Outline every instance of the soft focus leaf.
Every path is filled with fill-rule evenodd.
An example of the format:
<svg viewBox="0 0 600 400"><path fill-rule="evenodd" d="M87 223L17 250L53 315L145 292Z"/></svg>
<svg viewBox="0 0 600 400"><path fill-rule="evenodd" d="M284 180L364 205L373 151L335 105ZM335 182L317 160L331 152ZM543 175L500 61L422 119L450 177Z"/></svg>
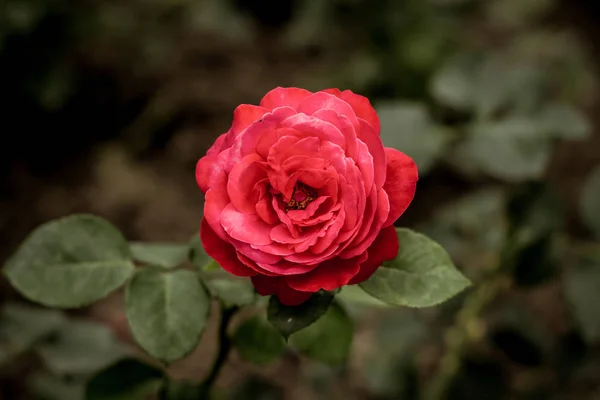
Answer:
<svg viewBox="0 0 600 400"><path fill-rule="evenodd" d="M435 99L441 103L459 110L467 110L472 107L475 87L475 83L473 77L474 71L477 69L479 58L471 54L460 54L449 59L439 70L434 76L431 81L430 90Z"/></svg>
<svg viewBox="0 0 600 400"><path fill-rule="evenodd" d="M87 321L79 321L73 320L64 324L53 339L37 345L36 349L47 367L56 374L63 375L83 375L96 372L129 353L130 349L117 340L112 331L107 327L98 323Z"/></svg>
<svg viewBox="0 0 600 400"><path fill-rule="evenodd" d="M13 286L29 299L48 306L65 308L85 306L102 298L122 285L131 275L134 269L128 245L121 233L107 221L91 215L74 215L46 223L34 230L25 240L6 264L4 271Z"/></svg>
<svg viewBox="0 0 600 400"><path fill-rule="evenodd" d="M600 320L599 316L600 302L598 299L598 288L600 288L600 263L585 260L583 261L567 272L565 279L565 290L567 298L573 310L575 318L585 338L591 342L597 342L600 338Z"/></svg>
<svg viewBox="0 0 600 400"><path fill-rule="evenodd" d="M583 187L580 202L580 214L585 224L600 238L600 167L596 167L589 175L586 180Z"/></svg>
<svg viewBox="0 0 600 400"><path fill-rule="evenodd" d="M412 157L419 168L420 173L424 174L433 166L435 162L442 154L448 143L448 139L444 130L434 124L431 120L424 105L416 103L400 103L385 103L377 106L377 110L381 123L381 137L385 146L395 148Z"/></svg>
<svg viewBox="0 0 600 400"><path fill-rule="evenodd" d="M145 400L151 395L157 393L159 389L163 384L164 376L161 370L141 362L135 359L124 359L112 365L95 375L89 382L86 388L86 400Z"/></svg>
<svg viewBox="0 0 600 400"><path fill-rule="evenodd" d="M252 39L254 35L254 31L252 28L251 21L246 18L233 7L229 2L225 2L221 0L202 0L204 1L191 2L187 9L186 16L188 27L194 30L198 30L222 37L230 41L241 42L247 41Z"/></svg>
<svg viewBox="0 0 600 400"><path fill-rule="evenodd" d="M530 0L526 1L516 0L490 0L486 5L485 11L492 23L506 29L514 29L532 23L534 18L538 17L543 13L548 11L554 3L552 0Z"/></svg>
<svg viewBox="0 0 600 400"><path fill-rule="evenodd" d="M35 399L44 400L84 400L85 382L84 380L68 380L45 373L36 373L27 378L27 386L30 391L36 395Z"/></svg>
<svg viewBox="0 0 600 400"><path fill-rule="evenodd" d="M210 305L210 299L195 273L187 270L179 270L171 272L165 272L149 269L136 274L129 284L126 291L126 312L130 327L135 339L150 355L169 363L185 356L195 349L205 327Z"/></svg>
<svg viewBox="0 0 600 400"><path fill-rule="evenodd" d="M408 394L416 381L413 372L413 359L420 348L419 344L427 337L427 328L425 324L405 309L394 308L382 313L374 326L374 337L364 364L362 368L366 383L369 390L377 394L384 395L394 398L404 394L401 398L416 398Z"/></svg>
<svg viewBox="0 0 600 400"><path fill-rule="evenodd" d="M473 79L477 80L473 98L475 110L478 119L483 120L493 116L499 109L510 102L513 88L510 81L511 79L509 67L496 55L491 55L486 58L480 66Z"/></svg>
<svg viewBox="0 0 600 400"><path fill-rule="evenodd" d="M425 307L437 305L462 291L470 285L470 281L458 271L447 253L440 245L423 235L408 229L398 228L397 234L400 245L399 253L394 260L384 262L368 280L360 284L362 288L374 297L391 304L415 307Z"/></svg>
<svg viewBox="0 0 600 400"><path fill-rule="evenodd" d="M452 259L460 261L461 265L481 265L483 255L495 252L503 246L506 239L508 226L505 214L505 206L506 198L504 189L496 186L475 191L447 204L436 212L431 220L420 226L419 230L436 241L450 254Z"/></svg>
<svg viewBox="0 0 600 400"><path fill-rule="evenodd" d="M205 283L212 295L220 299L227 308L235 306L243 306L253 304L257 298L255 290L250 280L248 279L232 277L224 278L205 279Z"/></svg>
<svg viewBox="0 0 600 400"><path fill-rule="evenodd" d="M178 266L185 260L188 254L189 248L188 246L174 243L156 243L134 242L130 244L130 249L134 259L144 263L167 268Z"/></svg>
<svg viewBox="0 0 600 400"><path fill-rule="evenodd" d="M5 304L0 314L0 365L1 365L23 352L31 348L36 342L50 334L57 331L67 320L61 311L36 308L19 304Z"/></svg>
<svg viewBox="0 0 600 400"><path fill-rule="evenodd" d="M177 380L169 379L159 397L162 400L197 400L206 398L206 394L207 390L206 386L200 383L184 380ZM221 397L217 397L213 400L219 400ZM211 395L210 400L214 399Z"/></svg>
<svg viewBox="0 0 600 400"><path fill-rule="evenodd" d="M509 234L515 248L515 250L521 250L550 235L561 230L564 222L564 209L556 191L549 184L542 182L532 182L523 185L517 188L508 201L507 208L510 223Z"/></svg>
<svg viewBox="0 0 600 400"><path fill-rule="evenodd" d="M553 136L558 138L576 140L581 140L588 139L592 133L592 127L590 122L584 114L569 104L561 103L551 103L544 108L540 116L541 122L548 133Z"/></svg>
<svg viewBox="0 0 600 400"><path fill-rule="evenodd" d="M334 302L323 316L311 325L291 335L290 340L291 345L310 358L318 361L336 365L344 363L348 356L352 342L353 336L353 323L343 307Z"/></svg>
<svg viewBox="0 0 600 400"><path fill-rule="evenodd" d="M254 316L245 320L237 329L233 338L236 348L243 359L258 364L267 364L279 358L285 349L285 341L279 332L271 323L261 316Z"/></svg>
<svg viewBox="0 0 600 400"><path fill-rule="evenodd" d="M286 306L280 303L276 296L271 296L267 310L268 314L268 319L279 331L286 340L293 333L305 328L317 321L327 310L332 302L334 297L331 293L324 291L317 292L307 301L297 306Z"/></svg>
<svg viewBox="0 0 600 400"><path fill-rule="evenodd" d="M513 182L540 178L545 171L549 162L552 148L551 143L545 135L544 126L531 119L516 117L493 123L481 123L473 126L466 142L470 152L482 171L497 178Z"/></svg>
<svg viewBox="0 0 600 400"><path fill-rule="evenodd" d="M189 246L188 254L188 258L197 270L201 272L207 269L213 269L210 267L215 265L215 263L219 270L220 268L212 258L208 256L203 247L199 234L195 234L190 241Z"/></svg>
<svg viewBox="0 0 600 400"><path fill-rule="evenodd" d="M267 379L251 375L244 380L241 384L230 391L228 395L223 397L223 400L285 400L285 390L281 386L276 384L272 379Z"/></svg>

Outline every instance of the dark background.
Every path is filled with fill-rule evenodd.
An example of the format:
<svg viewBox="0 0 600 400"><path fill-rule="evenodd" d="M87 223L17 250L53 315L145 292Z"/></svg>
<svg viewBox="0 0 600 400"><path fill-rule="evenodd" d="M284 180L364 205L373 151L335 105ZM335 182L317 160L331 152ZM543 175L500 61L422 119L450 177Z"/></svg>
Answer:
<svg viewBox="0 0 600 400"><path fill-rule="evenodd" d="M416 198L398 224L424 230L446 247L457 264L473 281L475 288L444 306L429 310L365 311L364 306L350 306L359 326L348 367L330 368L290 355L273 367L256 369L233 357L220 384L233 399L354 398L358 399L421 398L429 386L447 378L446 396L458 399L600 399L600 318L598 290L600 286L600 181L592 179L600 158L598 79L600 70L600 4L591 0L123 0L2 0L0 7L0 257L3 261L37 224L74 212L91 212L108 218L132 240L185 241L198 230L203 200L194 180L194 165L218 135L228 129L234 107L242 103L256 104L265 93L276 86L295 86L315 90L338 86L368 96L381 114L384 143L412 155L420 166L421 177ZM23 324L13 329L6 310L0 320L0 399L76 399L86 374L106 360L82 366L72 354L107 354L104 345L84 342L105 335L102 326L109 326L124 342L130 340L117 296L67 317L100 321L99 332L64 341L81 348L59 348L59 367L38 347L46 338L38 333L38 314L16 311ZM205 355L213 353L210 333L196 354L171 368L175 377L199 378L207 364ZM507 240L524 228L536 232L511 265L505 265L501 256ZM0 293L7 308L23 302L3 280ZM463 345L448 357L449 332L457 332ZM461 360L459 364L440 375L440 360ZM458 312L474 305L476 309L464 320Z"/></svg>

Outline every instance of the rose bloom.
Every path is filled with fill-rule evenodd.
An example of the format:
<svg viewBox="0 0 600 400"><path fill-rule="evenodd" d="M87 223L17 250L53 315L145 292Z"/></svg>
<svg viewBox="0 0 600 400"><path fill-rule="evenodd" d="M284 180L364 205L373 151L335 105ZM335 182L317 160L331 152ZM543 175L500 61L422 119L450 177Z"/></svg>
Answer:
<svg viewBox="0 0 600 400"><path fill-rule="evenodd" d="M197 164L196 181L205 195L204 216L201 227L201 238L206 252L231 274L250 278L259 295L276 295L284 305L297 305L307 300L314 293L322 289L330 291L348 284L356 284L368 279L383 262L395 258L399 245L393 224L413 200L418 178L417 167L411 158L397 150L384 147L380 138L380 121L368 99L347 90L330 89L313 93L303 89L278 87L265 95L259 106L243 104L235 109L231 129L219 137Z"/></svg>

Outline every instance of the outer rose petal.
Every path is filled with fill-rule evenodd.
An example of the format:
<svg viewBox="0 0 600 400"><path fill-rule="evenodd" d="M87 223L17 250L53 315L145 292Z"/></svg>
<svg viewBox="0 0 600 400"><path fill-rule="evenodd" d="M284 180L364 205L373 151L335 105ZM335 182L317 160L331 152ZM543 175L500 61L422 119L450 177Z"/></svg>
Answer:
<svg viewBox="0 0 600 400"><path fill-rule="evenodd" d="M349 90L346 90L341 93L340 98L350 104L358 117L368 122L374 129L378 135L380 132L380 121L378 116L375 110L372 106L370 102L366 97L356 94Z"/></svg>
<svg viewBox="0 0 600 400"><path fill-rule="evenodd" d="M261 275L252 276L252 282L256 290L259 294L264 296L271 295L275 295L282 304L289 306L295 306L307 301L312 295L312 293L308 292L297 291L289 287L285 282L284 278L278 277L269 277Z"/></svg>
<svg viewBox="0 0 600 400"><path fill-rule="evenodd" d="M354 110L357 117L362 119L369 123L379 135L380 129L380 122L377 114L370 102L366 97L354 93L350 90L341 91L336 88L329 88L322 91L333 95L347 102Z"/></svg>
<svg viewBox="0 0 600 400"><path fill-rule="evenodd" d="M277 107L284 106L288 106L297 109L297 108L301 101L313 93L304 89L291 87L289 88L277 87L266 94L261 101L259 105L269 110L272 110Z"/></svg>
<svg viewBox="0 0 600 400"><path fill-rule="evenodd" d="M266 108L253 105L243 104L237 107L234 111L233 123L231 128L232 132L236 134L240 132L249 126L254 122L258 120L265 114L269 111Z"/></svg>
<svg viewBox="0 0 600 400"><path fill-rule="evenodd" d="M206 193L210 187L209 183L210 177L210 171L217 161L217 157L208 155L203 157L197 162L196 167L195 175L197 183L203 193Z"/></svg>
<svg viewBox="0 0 600 400"><path fill-rule="evenodd" d="M305 274L288 276L286 277L286 281L291 288L301 291L312 292L316 292L321 289L328 290L333 290L347 284L359 271L359 265L364 259L364 257L359 256L354 258L345 260L334 258L319 264L317 268Z"/></svg>
<svg viewBox="0 0 600 400"><path fill-rule="evenodd" d="M208 255L212 257L221 267L231 274L244 277L254 276L257 273L240 262L236 254L236 251L233 246L219 238L204 218L203 218L201 226L201 240L204 248Z"/></svg>
<svg viewBox="0 0 600 400"><path fill-rule="evenodd" d="M352 278L349 282L349 284L357 284L366 280L371 276L382 263L382 262L394 259L399 251L399 245L394 226L390 226L381 230L381 231L368 250L368 259L360 265L360 270L357 275Z"/></svg>
<svg viewBox="0 0 600 400"><path fill-rule="evenodd" d="M298 108L298 112L310 115L321 110L332 110L341 115L346 116L357 130L359 127L359 123L353 108L347 103L334 95L323 92L317 92L308 97L301 102Z"/></svg>
<svg viewBox="0 0 600 400"><path fill-rule="evenodd" d="M395 149L389 148L385 148L387 163L386 181L383 188L389 196L390 211L387 219L383 226L385 227L391 225L400 217L410 204L415 194L418 177L418 169L412 158Z"/></svg>

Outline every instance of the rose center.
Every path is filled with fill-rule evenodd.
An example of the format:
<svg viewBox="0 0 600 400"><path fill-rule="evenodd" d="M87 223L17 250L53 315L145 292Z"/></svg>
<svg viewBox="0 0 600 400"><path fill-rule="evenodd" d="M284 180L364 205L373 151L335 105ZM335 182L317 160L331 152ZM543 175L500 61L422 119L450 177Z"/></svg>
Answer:
<svg viewBox="0 0 600 400"><path fill-rule="evenodd" d="M306 208L312 201L316 199L317 195L316 191L312 188L300 182L298 182L294 188L294 192L291 199L286 204L286 210L302 210Z"/></svg>

